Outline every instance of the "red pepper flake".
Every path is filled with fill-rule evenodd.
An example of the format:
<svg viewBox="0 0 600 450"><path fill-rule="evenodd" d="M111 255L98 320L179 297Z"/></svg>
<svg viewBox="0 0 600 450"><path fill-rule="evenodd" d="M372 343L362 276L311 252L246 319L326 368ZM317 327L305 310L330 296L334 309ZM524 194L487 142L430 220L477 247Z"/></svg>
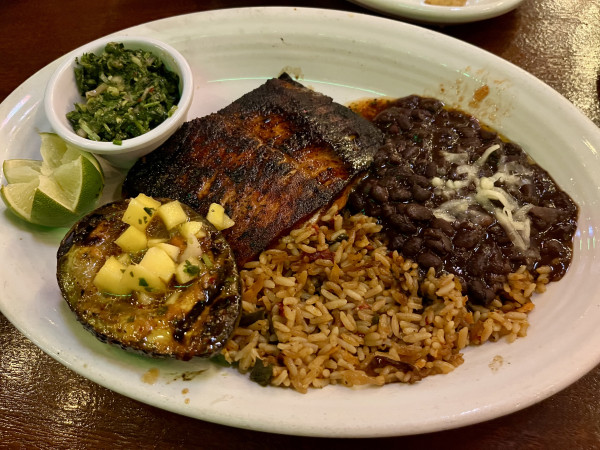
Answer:
<svg viewBox="0 0 600 450"><path fill-rule="evenodd" d="M277 302L278 310L278 315L282 317L284 316L284 307L283 302L279 302L278 304Z"/></svg>
<svg viewBox="0 0 600 450"><path fill-rule="evenodd" d="M308 253L304 252L310 262L313 262L319 259L323 259L327 260L334 261L335 253L331 252L330 250L326 249L327 250L318 251L314 253Z"/></svg>

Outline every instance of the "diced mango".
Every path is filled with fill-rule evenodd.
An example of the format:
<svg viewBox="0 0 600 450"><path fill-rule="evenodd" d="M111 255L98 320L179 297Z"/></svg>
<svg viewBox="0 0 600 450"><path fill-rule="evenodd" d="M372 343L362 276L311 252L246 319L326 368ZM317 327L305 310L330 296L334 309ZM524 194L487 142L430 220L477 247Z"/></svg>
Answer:
<svg viewBox="0 0 600 450"><path fill-rule="evenodd" d="M135 198L131 199L125 212L122 218L122 221L143 231L145 230L154 215L160 206L160 202L153 199L142 194L140 194Z"/></svg>
<svg viewBox="0 0 600 450"><path fill-rule="evenodd" d="M187 221L188 219L187 215L178 201L173 201L168 203L162 204L158 209L158 213L160 217L164 223L167 229L172 229L177 226Z"/></svg>
<svg viewBox="0 0 600 450"><path fill-rule="evenodd" d="M147 237L144 231L139 230L138 228L132 225L125 230L114 242L125 252L135 252L140 251L147 248Z"/></svg>
<svg viewBox="0 0 600 450"><path fill-rule="evenodd" d="M198 258L194 257L191 257L178 264L175 272L175 276L178 283L183 284L187 284L198 276L202 268L202 266Z"/></svg>
<svg viewBox="0 0 600 450"><path fill-rule="evenodd" d="M125 295L131 293L132 290L127 283L123 283L123 275L127 268L128 267L123 264L115 257L111 255L105 262L95 276L93 282L99 291L111 294L120 295Z"/></svg>
<svg viewBox="0 0 600 450"><path fill-rule="evenodd" d="M145 267L139 264L128 265L123 279L131 289L137 291L154 293L159 292L166 292L166 284L161 280L159 276Z"/></svg>
<svg viewBox="0 0 600 450"><path fill-rule="evenodd" d="M173 259L162 249L157 246L149 248L139 264L158 276L163 282L168 283L174 274L175 272L176 265Z"/></svg>
<svg viewBox="0 0 600 450"><path fill-rule="evenodd" d="M216 203L212 203L209 208L209 211L206 217L208 221L214 225L217 230L223 230L232 227L235 223L225 212L224 207L221 205Z"/></svg>
<svg viewBox="0 0 600 450"><path fill-rule="evenodd" d="M161 249L167 253L173 261L177 261L180 252L180 248L175 245L170 244L162 242L154 245L152 245Z"/></svg>
<svg viewBox="0 0 600 450"><path fill-rule="evenodd" d="M156 246L157 244L166 242L169 240L165 238L149 238L148 241L148 247Z"/></svg>
<svg viewBox="0 0 600 450"><path fill-rule="evenodd" d="M155 209L156 210L160 207L161 203L157 200L142 193L135 197L137 201L141 202L144 206Z"/></svg>
<svg viewBox="0 0 600 450"><path fill-rule="evenodd" d="M180 233L186 238L193 235L199 238L206 237L206 232L204 231L202 222L194 221L188 221L190 222L185 222L180 225Z"/></svg>

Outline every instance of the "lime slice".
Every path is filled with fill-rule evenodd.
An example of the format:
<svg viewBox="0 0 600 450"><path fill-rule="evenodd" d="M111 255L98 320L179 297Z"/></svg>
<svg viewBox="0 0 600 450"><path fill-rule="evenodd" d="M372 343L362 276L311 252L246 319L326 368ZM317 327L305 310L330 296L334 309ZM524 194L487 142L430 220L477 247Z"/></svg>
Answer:
<svg viewBox="0 0 600 450"><path fill-rule="evenodd" d="M0 189L3 201L16 215L29 222L50 227L68 227L84 214L93 208L104 186L104 177L101 167L95 157L66 143L56 135L51 133L41 133L42 142L40 150L43 161L29 160L8 160L3 163L3 170L8 184Z"/></svg>

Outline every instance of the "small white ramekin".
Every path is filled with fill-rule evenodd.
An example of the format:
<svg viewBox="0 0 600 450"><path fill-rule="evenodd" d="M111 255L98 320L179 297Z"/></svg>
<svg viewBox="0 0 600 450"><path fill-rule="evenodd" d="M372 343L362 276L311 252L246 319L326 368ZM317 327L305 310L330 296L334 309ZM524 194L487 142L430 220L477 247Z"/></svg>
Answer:
<svg viewBox="0 0 600 450"><path fill-rule="evenodd" d="M47 82L44 100L45 113L52 128L61 138L75 146L105 159L114 166L121 168L129 168L136 160L152 151L164 142L183 124L192 101L194 91L192 70L184 57L177 50L165 43L148 37L110 36L96 40L69 53ZM84 101L78 91L75 80L74 69L76 65L76 58L86 53L100 54L108 42L122 42L125 48L147 50L162 60L168 69L178 74L180 79L180 100L174 113L157 127L140 136L125 140L119 145L108 142L99 142L84 138L76 134L66 117L67 113L73 110L75 103Z"/></svg>

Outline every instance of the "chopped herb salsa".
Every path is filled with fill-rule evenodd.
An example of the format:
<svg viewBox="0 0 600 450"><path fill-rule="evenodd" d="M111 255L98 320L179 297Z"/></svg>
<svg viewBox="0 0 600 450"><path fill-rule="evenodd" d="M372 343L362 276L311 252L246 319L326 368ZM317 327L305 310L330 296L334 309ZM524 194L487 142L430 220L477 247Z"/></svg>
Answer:
<svg viewBox="0 0 600 450"><path fill-rule="evenodd" d="M112 142L118 145L124 140L142 135L159 125L175 111L180 98L179 87L179 75L167 69L160 59L150 52L142 50L125 49L123 43L107 43L102 54L86 53L76 60L75 76L78 90L86 99L85 103L75 103L75 109L66 115L78 135L96 141Z"/></svg>

